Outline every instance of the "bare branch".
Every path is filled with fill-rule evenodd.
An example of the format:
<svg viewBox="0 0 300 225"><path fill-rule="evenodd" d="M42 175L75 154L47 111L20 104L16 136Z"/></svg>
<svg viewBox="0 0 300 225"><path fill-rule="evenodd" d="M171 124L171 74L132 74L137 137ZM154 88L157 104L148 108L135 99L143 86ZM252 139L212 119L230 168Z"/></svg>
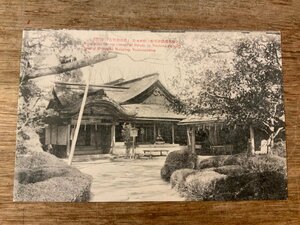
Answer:
<svg viewBox="0 0 300 225"><path fill-rule="evenodd" d="M91 65L110 59L115 58L118 56L114 53L102 53L90 58L85 58L81 60L71 62L57 66L47 68L39 69L32 69L31 72L26 75L28 79L32 79L44 76L63 73L63 72L67 72L72 70L77 69Z"/></svg>
<svg viewBox="0 0 300 225"><path fill-rule="evenodd" d="M284 129L284 127L282 127L278 128L278 129L273 136L273 139L275 139L275 138L280 132L281 131L285 130Z"/></svg>

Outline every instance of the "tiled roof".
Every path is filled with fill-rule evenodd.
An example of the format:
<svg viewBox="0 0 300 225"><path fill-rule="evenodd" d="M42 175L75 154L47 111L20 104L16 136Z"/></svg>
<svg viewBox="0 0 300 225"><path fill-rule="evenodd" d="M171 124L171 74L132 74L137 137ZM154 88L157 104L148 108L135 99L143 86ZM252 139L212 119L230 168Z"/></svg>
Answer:
<svg viewBox="0 0 300 225"><path fill-rule="evenodd" d="M136 104L136 101L130 101L141 94L157 85L164 91L166 97L170 98L172 96L159 81L159 74L155 73L138 78L126 81L120 79L101 85L90 85L88 94L87 103L95 102L105 99L115 105L119 105L120 111L128 112L128 115L136 114L135 117L142 118L161 118L173 120L180 120L186 118L186 117L175 113L166 107L167 106L148 104ZM85 86L84 84L56 83L53 91L54 99L50 101L48 108L53 108L65 113L70 112L71 114L75 110L79 110L83 95ZM133 103L135 104L128 104Z"/></svg>
<svg viewBox="0 0 300 225"><path fill-rule="evenodd" d="M127 87L128 89L121 94L119 96L119 94L115 96L114 92L110 95L109 91L108 93L107 91L108 96L112 97L113 98L118 102L120 103L124 103L145 91L155 83L159 81L158 76L159 78L159 74L155 73L154 74L150 74L139 78L127 81L126 81L116 84L116 86L121 87Z"/></svg>

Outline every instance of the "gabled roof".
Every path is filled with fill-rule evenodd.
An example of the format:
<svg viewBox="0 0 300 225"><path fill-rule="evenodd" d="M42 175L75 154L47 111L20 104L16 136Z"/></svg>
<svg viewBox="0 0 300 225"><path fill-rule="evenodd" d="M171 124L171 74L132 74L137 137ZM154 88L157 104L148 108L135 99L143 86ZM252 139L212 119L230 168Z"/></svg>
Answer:
<svg viewBox="0 0 300 225"><path fill-rule="evenodd" d="M158 79L159 75L158 73L153 73L155 74L150 74L139 78L133 79L126 81L124 79L120 79L101 85L90 85L89 92L90 93L100 90L104 90L105 94L111 99L116 102L120 104L125 104L148 89L155 84L159 86L164 92L167 97L171 98L172 94L166 89ZM53 90L53 93L57 98L60 102L63 105L69 101L73 101L75 97L76 98L81 98L84 92L85 84L66 83L57 82Z"/></svg>
<svg viewBox="0 0 300 225"><path fill-rule="evenodd" d="M156 73L125 81L124 79L120 79L101 85L90 85L89 91L88 91L87 106L97 105L97 102L101 102L106 105L110 103L119 113L130 115L136 114L136 117L159 118L166 118L179 120L185 118L181 115L179 115L160 105L155 105L137 104L142 102L142 100L148 97L157 88L159 88L167 99L172 100L173 96L164 86L159 80L159 74ZM84 84L65 83L57 82L53 90L53 94L54 98L49 102L48 108L52 108L63 113L68 113L73 114L79 110L83 95L85 86Z"/></svg>
<svg viewBox="0 0 300 225"><path fill-rule="evenodd" d="M171 93L167 90L159 80L159 75L158 73L155 73L144 76L138 78L125 81L116 83L115 86L117 87L124 88L128 88L127 90L122 93L120 93L116 94L114 90L107 90L106 92L108 96L109 96L118 102L122 104L130 103L130 101L134 99L140 95L147 90L155 85L160 87L163 91L167 98L169 98L169 99L173 97Z"/></svg>
<svg viewBox="0 0 300 225"><path fill-rule="evenodd" d="M49 103L48 108L52 108L58 111L63 116L69 117L75 115L79 112L81 106L83 94L80 89L74 90L64 87L58 85L53 93L55 97ZM116 102L108 97L103 89L94 91L89 91L88 94L85 106L85 111L90 111L91 108L96 114L98 110L93 109L95 107L101 110L105 109L110 115L125 118L131 117L136 114L127 110L120 105Z"/></svg>

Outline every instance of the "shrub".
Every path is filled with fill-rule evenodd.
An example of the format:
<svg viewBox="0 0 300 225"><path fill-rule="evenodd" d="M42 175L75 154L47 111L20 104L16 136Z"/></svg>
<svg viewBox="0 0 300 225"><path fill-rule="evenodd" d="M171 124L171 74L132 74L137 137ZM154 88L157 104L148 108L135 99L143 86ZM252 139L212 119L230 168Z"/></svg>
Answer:
<svg viewBox="0 0 300 225"><path fill-rule="evenodd" d="M85 176L80 176L80 175L76 177L72 176L60 177L54 177L41 182L25 184L18 183L15 187L14 198L15 201L37 201L42 202L40 201L55 202L71 202L86 201L89 199L90 191L90 180Z"/></svg>
<svg viewBox="0 0 300 225"><path fill-rule="evenodd" d="M246 159L247 158L246 154L237 154L235 155L224 155L214 156L203 160L198 163L197 168L198 169L202 169L215 167L219 167L229 165L242 165Z"/></svg>
<svg viewBox="0 0 300 225"><path fill-rule="evenodd" d="M268 172L266 171L272 172L272 171L280 173L286 174L286 159L275 155L255 155L257 156L252 156L247 158L243 165L244 169L248 172Z"/></svg>
<svg viewBox="0 0 300 225"><path fill-rule="evenodd" d="M264 172L255 172L251 173L237 174L229 176L225 179L217 181L217 182L213 191L213 200L241 200L262 199L269 200L282 199L286 199L287 195L287 180L285 175L281 173L274 171L268 171Z"/></svg>
<svg viewBox="0 0 300 225"><path fill-rule="evenodd" d="M180 150L178 151L174 151L169 153L167 157L164 165L162 169L161 170L161 176L163 180L169 181L171 176L174 171L179 169L188 168L192 169L196 166L197 162L197 156L196 154L191 152L188 150Z"/></svg>
<svg viewBox="0 0 300 225"><path fill-rule="evenodd" d="M287 186L286 163L285 158L273 155L260 155L245 157L245 155L235 155L231 157L226 156L224 157L214 157L204 160L203 164L199 164L201 168L208 167L196 173L189 174L185 177L185 181L180 190L187 199L192 200L237 200L260 199L285 199L287 196Z"/></svg>
<svg viewBox="0 0 300 225"><path fill-rule="evenodd" d="M68 166L65 162L46 152L32 152L25 155L17 155L16 160L15 182L14 195L14 200L17 201L87 201L89 196L89 191L92 180L91 176L81 173L78 169Z"/></svg>
<svg viewBox="0 0 300 225"><path fill-rule="evenodd" d="M245 154L237 154L235 155L228 155L216 156L205 159L199 162L197 166L197 169L201 169L210 168L220 167L232 165L238 165L244 167L242 168L248 171L248 172L255 171L261 172L266 170L271 171L285 171L286 169L286 159L275 155L260 155L248 156Z"/></svg>
<svg viewBox="0 0 300 225"><path fill-rule="evenodd" d="M282 157L286 157L286 142L284 141L278 141L280 142L276 142L271 150L272 152L272 154Z"/></svg>
<svg viewBox="0 0 300 225"><path fill-rule="evenodd" d="M206 171L205 170L203 171L199 171L186 177L186 180L184 184L184 188L182 188L182 195L188 200L206 200L213 199L214 192L215 186L217 182L226 178L226 175L220 174L216 172L210 170Z"/></svg>
<svg viewBox="0 0 300 225"><path fill-rule="evenodd" d="M197 172L196 170L192 169L181 169L173 172L170 179L171 187L176 189L179 190L183 188L185 183L186 177L192 174Z"/></svg>
<svg viewBox="0 0 300 225"><path fill-rule="evenodd" d="M228 165L224 166L213 168L213 171L218 172L218 173L226 175L231 176L239 175L245 171L243 167L239 165Z"/></svg>
<svg viewBox="0 0 300 225"><path fill-rule="evenodd" d="M28 126L24 126L21 130L17 132L17 144L16 149L18 154L26 154L29 152L41 152L43 151L42 146L40 142L40 138L39 136L34 129Z"/></svg>

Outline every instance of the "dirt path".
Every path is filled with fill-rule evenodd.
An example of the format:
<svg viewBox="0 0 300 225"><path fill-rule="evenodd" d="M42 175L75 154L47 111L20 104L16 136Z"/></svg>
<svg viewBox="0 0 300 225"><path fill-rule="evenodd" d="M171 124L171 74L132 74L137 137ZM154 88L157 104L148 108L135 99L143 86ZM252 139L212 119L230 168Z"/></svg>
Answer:
<svg viewBox="0 0 300 225"><path fill-rule="evenodd" d="M160 177L160 170L165 160L165 157L158 157L158 158L139 160L135 160L123 162L113 162L106 160L102 160L87 162L77 162L72 164L84 173L89 174L93 176L93 181L91 189L92 194L91 201L97 202L100 201L184 201L175 190L171 189L170 184L163 181Z"/></svg>

